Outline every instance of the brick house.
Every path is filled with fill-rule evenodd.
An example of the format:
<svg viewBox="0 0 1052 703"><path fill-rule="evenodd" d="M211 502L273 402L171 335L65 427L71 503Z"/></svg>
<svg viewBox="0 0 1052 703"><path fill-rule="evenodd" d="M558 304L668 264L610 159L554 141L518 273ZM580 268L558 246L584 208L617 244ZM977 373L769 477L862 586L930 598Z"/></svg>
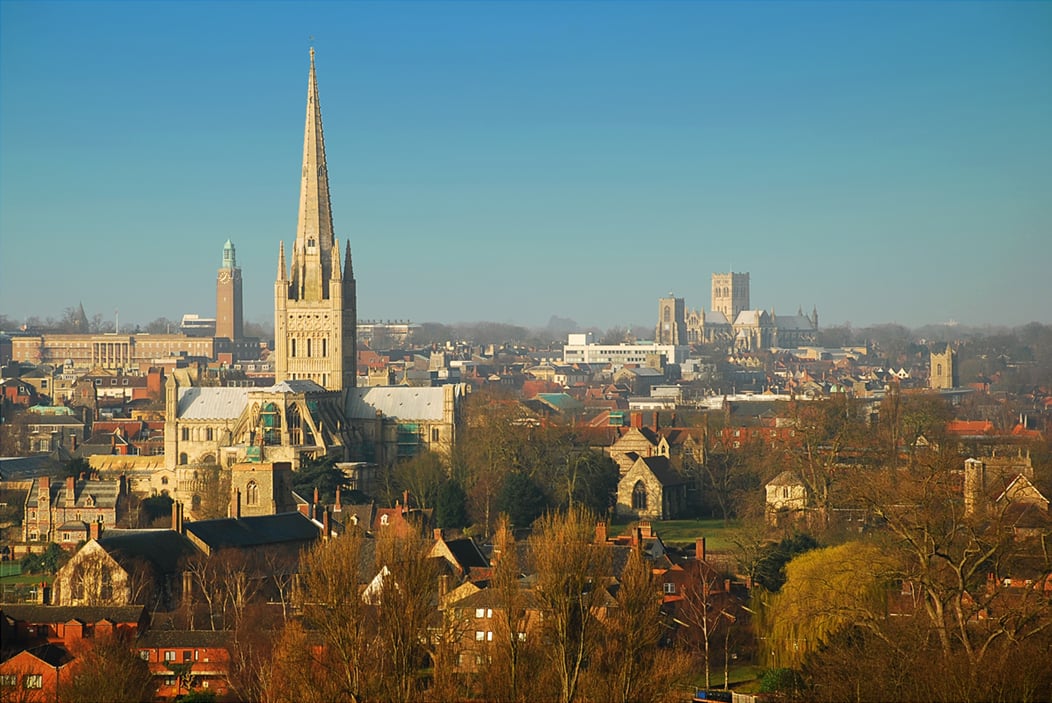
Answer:
<svg viewBox="0 0 1052 703"><path fill-rule="evenodd" d="M148 663L154 682L156 702L174 700L192 690L215 694L218 700L227 700L230 696L230 632L206 630L155 630L142 635L135 644L139 656Z"/></svg>

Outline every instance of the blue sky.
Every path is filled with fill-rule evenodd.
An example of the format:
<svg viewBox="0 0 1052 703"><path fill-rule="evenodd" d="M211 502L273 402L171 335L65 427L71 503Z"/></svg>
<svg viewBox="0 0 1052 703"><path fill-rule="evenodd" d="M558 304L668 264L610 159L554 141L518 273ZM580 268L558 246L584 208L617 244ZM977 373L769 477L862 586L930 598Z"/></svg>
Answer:
<svg viewBox="0 0 1052 703"><path fill-rule="evenodd" d="M925 323L1016 324L1052 318L1052 3L366 2L0 2L0 311L12 318L59 316L69 305L134 322L214 312L214 283L224 240L233 239L244 277L246 319L271 321L278 241L294 239L310 37L314 40L337 237L351 240L359 294L359 317L444 322L490 320L540 326L555 314L588 326L654 324L658 298L672 290L693 308L709 306L709 277L713 271L750 271L753 306L787 313L817 305L823 324Z"/></svg>

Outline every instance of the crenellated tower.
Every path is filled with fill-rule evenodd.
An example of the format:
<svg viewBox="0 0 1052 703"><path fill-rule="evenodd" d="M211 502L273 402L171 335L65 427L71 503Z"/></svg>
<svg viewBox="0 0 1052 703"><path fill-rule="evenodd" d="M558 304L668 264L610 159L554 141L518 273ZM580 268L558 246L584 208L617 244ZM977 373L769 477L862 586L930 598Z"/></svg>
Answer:
<svg viewBox="0 0 1052 703"><path fill-rule="evenodd" d="M279 260L275 291L275 374L277 383L287 380L310 379L330 390L354 388L356 380L356 291L349 242L341 264L338 239L334 236L321 115L315 71L314 52L311 48L306 119L297 230L288 269L283 241L279 247Z"/></svg>

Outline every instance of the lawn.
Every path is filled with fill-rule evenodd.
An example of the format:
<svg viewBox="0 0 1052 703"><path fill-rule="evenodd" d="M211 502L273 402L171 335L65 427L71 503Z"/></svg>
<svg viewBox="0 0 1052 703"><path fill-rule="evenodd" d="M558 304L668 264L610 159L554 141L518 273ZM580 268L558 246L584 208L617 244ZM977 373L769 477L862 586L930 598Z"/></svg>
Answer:
<svg viewBox="0 0 1052 703"><path fill-rule="evenodd" d="M725 524L722 519L695 519L691 520L678 520L652 521L653 528L665 544L686 546L693 545L698 537L706 537L706 549L713 551L730 551L735 548L731 540L735 530L741 526L739 521L731 521ZM624 530L632 522L627 520L615 520L611 532Z"/></svg>

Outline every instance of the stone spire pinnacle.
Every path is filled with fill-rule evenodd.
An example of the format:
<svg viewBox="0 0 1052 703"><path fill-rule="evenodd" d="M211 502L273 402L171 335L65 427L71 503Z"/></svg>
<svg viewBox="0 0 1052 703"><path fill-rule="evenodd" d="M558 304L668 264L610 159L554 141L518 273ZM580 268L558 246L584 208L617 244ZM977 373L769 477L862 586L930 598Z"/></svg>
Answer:
<svg viewBox="0 0 1052 703"><path fill-rule="evenodd" d="M277 281L286 281L286 262L284 244L283 240L279 242L279 260Z"/></svg>
<svg viewBox="0 0 1052 703"><path fill-rule="evenodd" d="M315 70L314 51L311 47L298 222L296 240L293 250L292 291L302 291L303 300L322 300L328 298L328 282L331 278L333 243L334 239L321 114Z"/></svg>

